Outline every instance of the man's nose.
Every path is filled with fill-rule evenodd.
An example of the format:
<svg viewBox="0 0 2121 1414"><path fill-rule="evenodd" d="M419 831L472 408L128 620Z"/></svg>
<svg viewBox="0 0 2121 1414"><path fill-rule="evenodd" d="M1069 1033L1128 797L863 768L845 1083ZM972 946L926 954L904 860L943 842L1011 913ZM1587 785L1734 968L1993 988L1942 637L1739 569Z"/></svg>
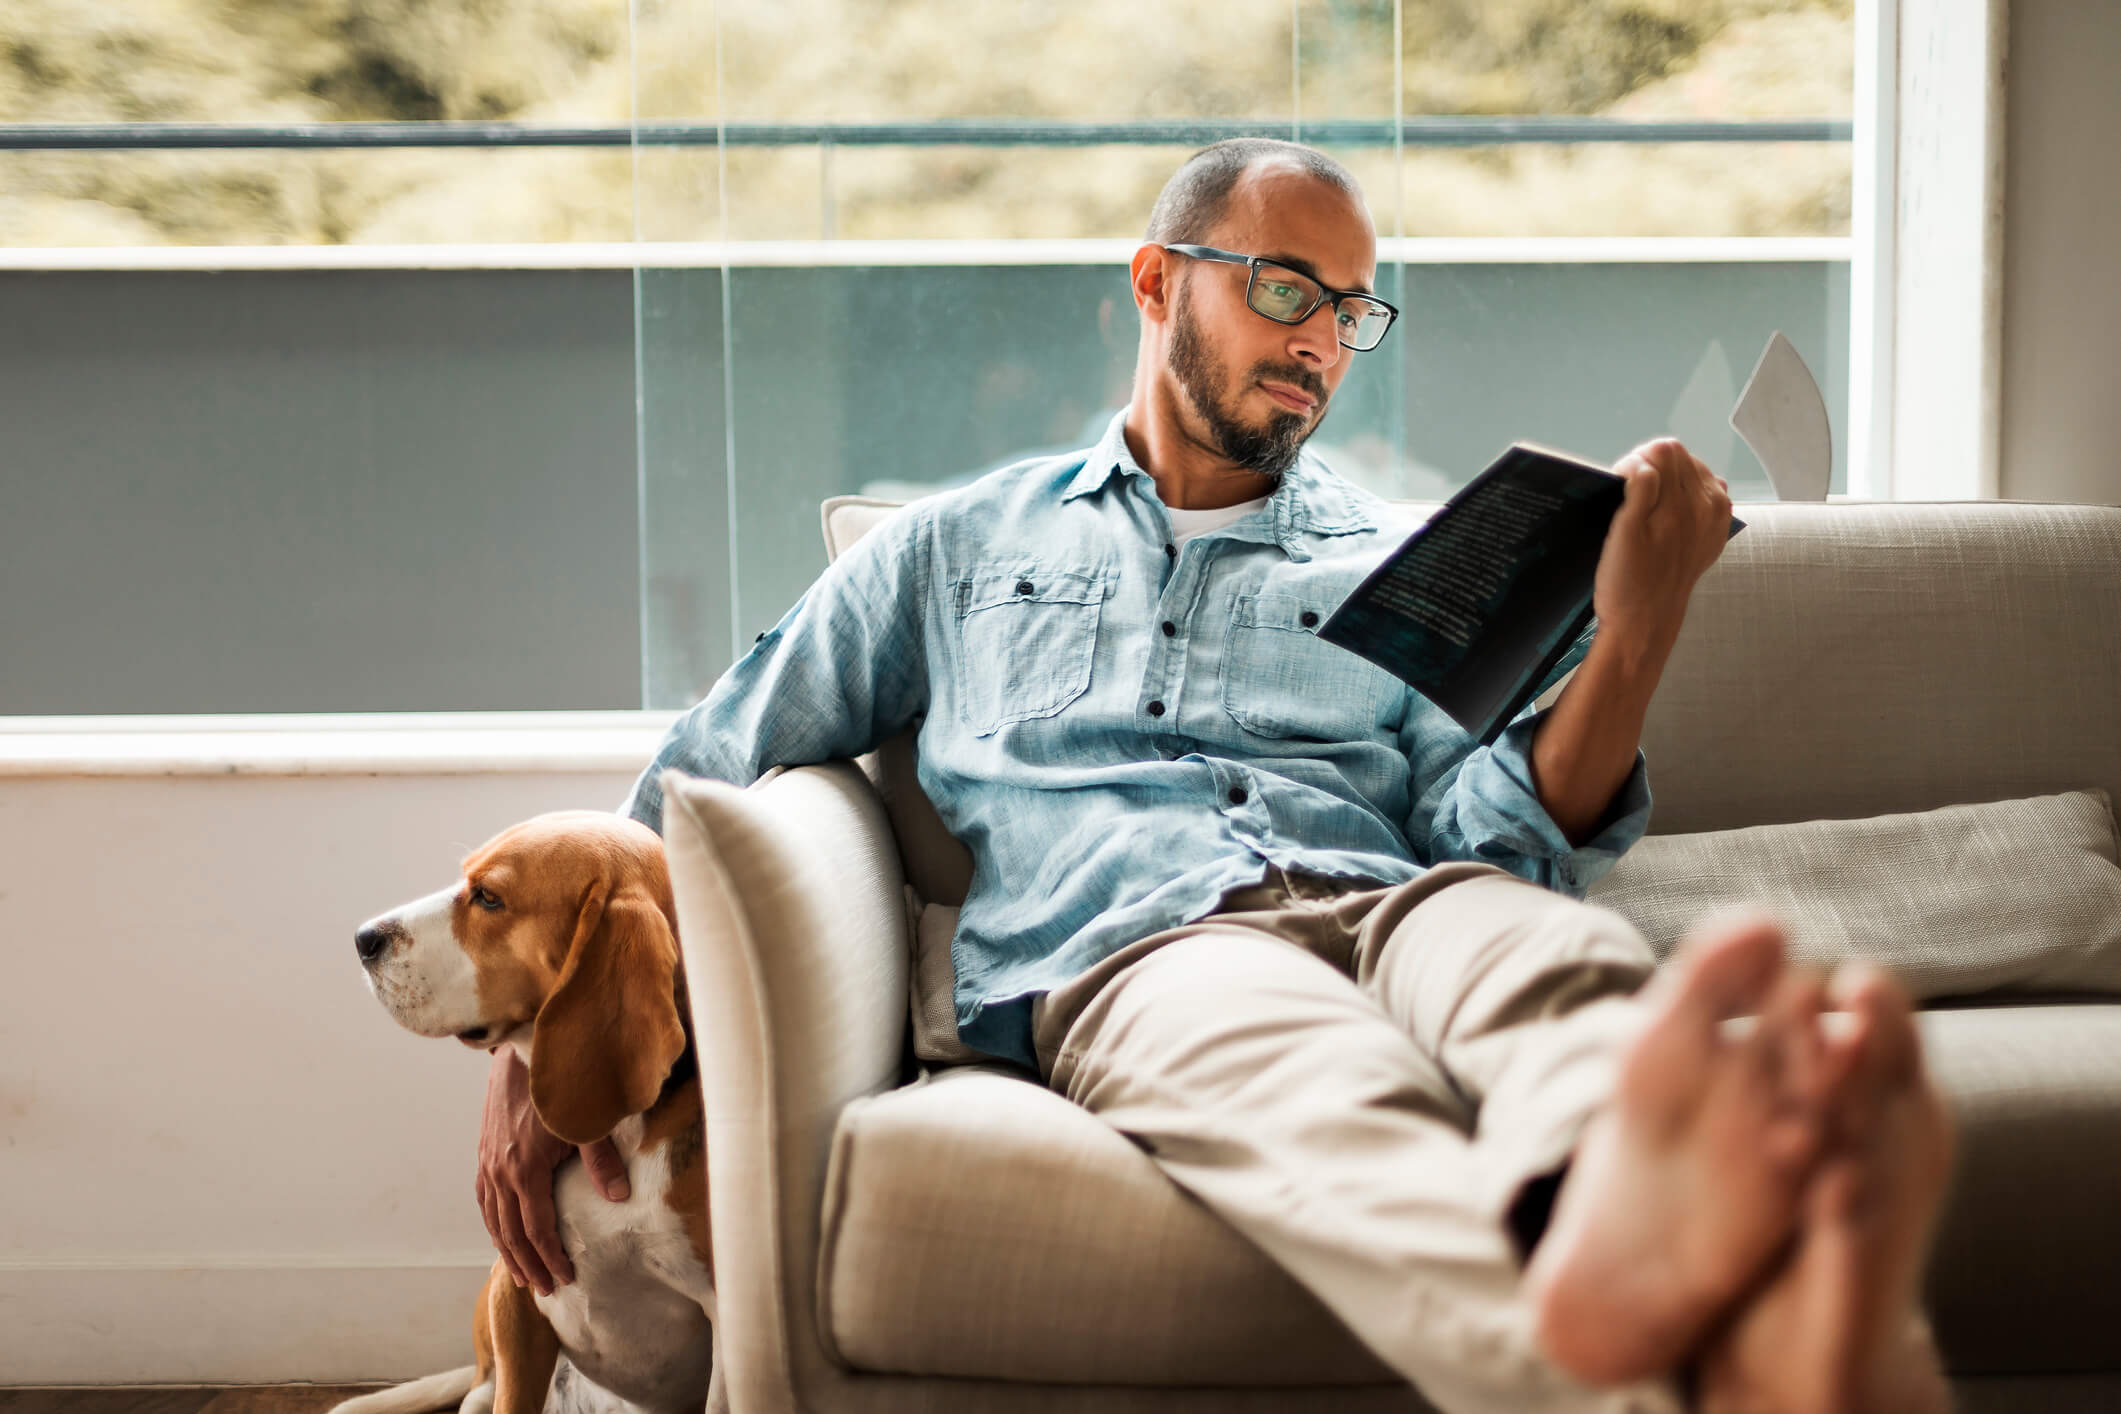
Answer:
<svg viewBox="0 0 2121 1414"><path fill-rule="evenodd" d="M1297 356L1322 369L1334 368L1347 351L1339 341L1337 331L1337 314L1329 300L1323 303L1301 324L1294 327L1291 349Z"/></svg>

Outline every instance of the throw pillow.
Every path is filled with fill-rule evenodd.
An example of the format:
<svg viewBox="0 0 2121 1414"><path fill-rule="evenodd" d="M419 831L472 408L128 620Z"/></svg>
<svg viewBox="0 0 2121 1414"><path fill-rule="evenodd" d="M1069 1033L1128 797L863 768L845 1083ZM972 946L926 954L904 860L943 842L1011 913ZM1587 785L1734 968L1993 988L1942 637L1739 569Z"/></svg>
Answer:
<svg viewBox="0 0 2121 1414"><path fill-rule="evenodd" d="M2089 789L2027 799L1968 804L1860 820L1820 820L1697 834L1644 837L1588 890L1588 899L1630 918L1663 959L1704 916L1729 908L1759 908L1779 918L1788 930L1792 960L1821 967L1857 958L1892 968L1917 1000L1991 992L2121 992L2121 873L2111 801L2104 789Z"/></svg>

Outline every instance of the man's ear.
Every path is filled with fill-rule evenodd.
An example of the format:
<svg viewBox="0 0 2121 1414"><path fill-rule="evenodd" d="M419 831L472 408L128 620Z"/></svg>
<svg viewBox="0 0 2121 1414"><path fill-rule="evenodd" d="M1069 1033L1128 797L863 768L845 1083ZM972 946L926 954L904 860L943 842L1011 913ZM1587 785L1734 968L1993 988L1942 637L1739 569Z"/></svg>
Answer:
<svg viewBox="0 0 2121 1414"><path fill-rule="evenodd" d="M1130 283L1135 301L1144 321L1160 323L1168 318L1173 287L1172 282L1174 264L1168 252L1159 244L1145 243L1137 249L1130 263Z"/></svg>
<svg viewBox="0 0 2121 1414"><path fill-rule="evenodd" d="M678 947L667 919L646 889L599 882L585 898L559 981L534 1020L530 1079L533 1104L546 1129L567 1142L582 1145L606 1137L622 1118L649 1109L686 1044L674 997Z"/></svg>

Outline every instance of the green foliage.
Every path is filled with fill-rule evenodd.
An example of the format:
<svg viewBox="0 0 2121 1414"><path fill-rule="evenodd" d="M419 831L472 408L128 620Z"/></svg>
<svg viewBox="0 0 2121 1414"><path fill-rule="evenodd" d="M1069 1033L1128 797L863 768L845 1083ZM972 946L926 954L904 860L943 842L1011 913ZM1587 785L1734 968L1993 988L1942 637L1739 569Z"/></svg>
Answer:
<svg viewBox="0 0 2121 1414"><path fill-rule="evenodd" d="M719 0L635 0L630 32L626 0L127 0L10 0L0 12L0 121L290 122L460 119L593 123L662 118L822 121L1014 116L1091 120L1182 117L1293 120L1388 116L1394 104L1394 0ZM0 244L628 239L649 238L872 236L1133 235L1177 150L875 150L642 154L639 188L626 152L37 154L0 155ZM1398 18L1406 113L1817 114L1848 111L1850 0L1404 0ZM1380 213L1380 229L1446 233L1758 233L1830 230L1846 211L1847 149L1743 160L1675 149L1599 154L1516 149L1411 154L1402 174L1379 151L1344 153L1379 204L1405 179L1411 210Z"/></svg>

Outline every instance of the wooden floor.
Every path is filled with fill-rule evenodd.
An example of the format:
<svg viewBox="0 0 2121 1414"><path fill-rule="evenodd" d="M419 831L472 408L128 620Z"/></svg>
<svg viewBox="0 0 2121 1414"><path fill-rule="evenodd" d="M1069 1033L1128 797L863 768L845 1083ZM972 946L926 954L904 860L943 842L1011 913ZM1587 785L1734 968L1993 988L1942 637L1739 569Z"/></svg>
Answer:
<svg viewBox="0 0 2121 1414"><path fill-rule="evenodd" d="M384 1386L374 1385L342 1386L288 1385L227 1387L117 1386L94 1388L0 1388L0 1414L321 1414L342 1400Z"/></svg>

